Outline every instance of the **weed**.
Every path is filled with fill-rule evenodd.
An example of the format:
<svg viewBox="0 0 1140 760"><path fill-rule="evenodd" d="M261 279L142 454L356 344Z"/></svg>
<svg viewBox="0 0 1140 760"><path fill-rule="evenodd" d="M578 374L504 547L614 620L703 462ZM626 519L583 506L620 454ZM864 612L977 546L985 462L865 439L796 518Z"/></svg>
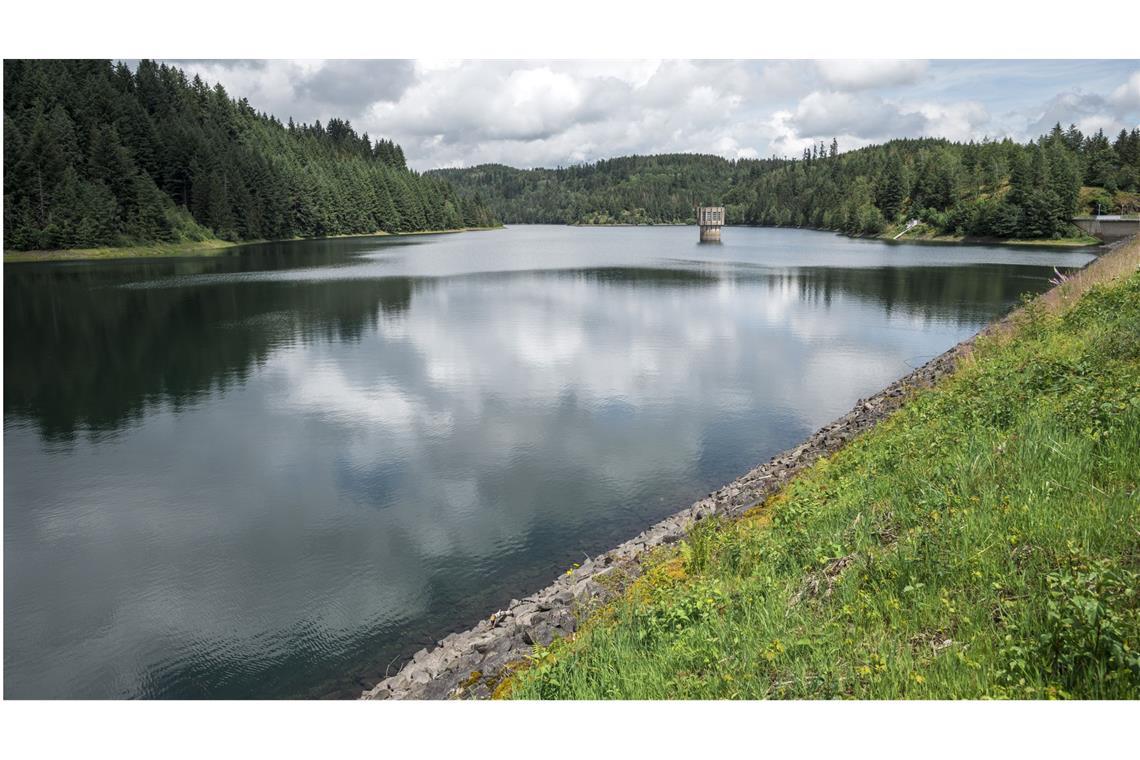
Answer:
<svg viewBox="0 0 1140 760"><path fill-rule="evenodd" d="M954 375L914 396L900 411L834 455L806 470L738 521L702 520L680 545L654 554L641 577L589 619L576 636L539 652L510 678L509 696L523 698L1137 698L1140 694L1140 351L1140 273L1106 286L1094 286L1066 310L1053 309L1042 299L1032 300L1016 319L1014 329L983 339Z"/></svg>

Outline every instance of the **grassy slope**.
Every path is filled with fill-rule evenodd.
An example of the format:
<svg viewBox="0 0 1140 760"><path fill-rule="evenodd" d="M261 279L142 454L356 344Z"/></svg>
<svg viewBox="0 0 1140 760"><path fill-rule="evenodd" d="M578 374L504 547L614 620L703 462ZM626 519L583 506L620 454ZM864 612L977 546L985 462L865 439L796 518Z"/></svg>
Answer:
<svg viewBox="0 0 1140 760"><path fill-rule="evenodd" d="M1086 247L1099 245L1103 242L1092 236L1085 234L1073 224L1071 237L1033 240L990 238L973 238L962 235L940 234L926 224L920 224L909 230L905 230L905 224L901 223L890 226L877 237L888 240L909 241L921 241L959 243L978 243L990 245L1032 246L1039 247Z"/></svg>
<svg viewBox="0 0 1140 760"><path fill-rule="evenodd" d="M1140 697L1140 489L1140 241L1090 273L1036 301L1017 314L1013 328L980 339L971 359L938 388L921 393L892 418L802 476L740 521L703 526L683 544L652 556L651 567L619 601L594 614L576 637L540 650L499 692L518 698L812 698ZM1088 280L1113 279L1078 298Z"/></svg>
<svg viewBox="0 0 1140 760"><path fill-rule="evenodd" d="M239 244L217 239L175 243L155 243L132 246L50 250L18 251L4 251L4 263L13 263L45 261L97 260L131 258L153 258L158 257L211 255L230 248Z"/></svg>
<svg viewBox="0 0 1140 760"><path fill-rule="evenodd" d="M67 249L43 251L4 251L5 263L87 260L192 256L212 255L236 246L262 242L282 242L249 240L238 242L211 239L203 241L176 243L157 243L132 246L83 249ZM493 229L497 228L485 227L481 228L464 228L449 230L430 230L402 233L398 236L438 234ZM378 231L359 235L341 235L309 239L326 239L352 237L388 236L393 233ZM292 238L297 241L303 238Z"/></svg>
<svg viewBox="0 0 1140 760"><path fill-rule="evenodd" d="M1103 213L1119 213L1122 207L1127 209L1140 208L1140 193L1121 191L1111 194L1102 188L1083 186L1080 190L1078 204L1078 215L1094 212L1096 200L1102 201L1104 206ZM1099 239L1086 234L1072 224L1069 237L1058 239L1024 240L987 239L977 241L992 244L1004 244L1054 247L1059 246L1081 247L1100 244ZM889 226L879 237L893 239L901 232L900 241L911 240L923 240L953 242L968 242L972 239L963 236L940 234L925 224L921 224L909 231L905 231L905 222Z"/></svg>

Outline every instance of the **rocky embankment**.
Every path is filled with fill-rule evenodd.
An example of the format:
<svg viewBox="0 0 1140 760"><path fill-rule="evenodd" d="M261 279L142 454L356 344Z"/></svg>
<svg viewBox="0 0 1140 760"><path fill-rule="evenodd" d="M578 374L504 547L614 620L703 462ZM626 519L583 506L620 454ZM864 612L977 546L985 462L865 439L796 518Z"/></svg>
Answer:
<svg viewBox="0 0 1140 760"><path fill-rule="evenodd" d="M641 571L640 561L655 547L680 541L694 523L715 516L735 517L766 499L797 473L835 451L900 407L912 389L931 385L953 370L959 358L968 352L976 336L947 351L868 399L860 400L851 411L819 430L800 446L780 454L698 502L651 527L629 541L582 564L547 587L520 600L516 600L467 631L446 636L432 650L422 649L398 672L361 695L367 699L489 698L514 662L524 659L536 644L548 645L554 638L574 634L578 624L593 609L620 593Z"/></svg>
<svg viewBox="0 0 1140 760"><path fill-rule="evenodd" d="M641 561L657 546L679 542L696 522L715 516L735 517L761 502L822 456L828 456L897 410L915 389L931 386L954 370L959 360L968 354L979 336L1004 328L1009 316L959 344L869 398L860 400L851 411L817 431L804 444L778 455L698 502L654 525L627 542L584 563L545 588L498 611L469 630L447 636L431 649L422 649L395 674L361 695L367 699L488 698L510 672L513 664L524 660L535 644L547 645L556 638L571 635L590 612L622 592L642 572ZM1104 255L1092 268L1135 267L1131 259ZM1064 288L1056 288L1043 298L1065 298ZM1121 247L1120 243L1101 249L1107 251Z"/></svg>

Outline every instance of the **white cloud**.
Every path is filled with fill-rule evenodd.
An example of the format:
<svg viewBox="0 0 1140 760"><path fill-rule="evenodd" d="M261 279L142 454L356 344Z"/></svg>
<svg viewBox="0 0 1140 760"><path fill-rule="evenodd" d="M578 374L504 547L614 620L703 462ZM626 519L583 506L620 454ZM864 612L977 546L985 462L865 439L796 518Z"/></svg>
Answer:
<svg viewBox="0 0 1140 760"><path fill-rule="evenodd" d="M802 98L794 109L776 112L771 123L776 133L773 143L781 148L783 152L795 154L814 143L836 137L845 150L904 136L931 136L963 141L980 137L991 120L984 104L976 101L928 102L895 102L871 93L857 93L834 91L814 91Z"/></svg>
<svg viewBox="0 0 1140 760"><path fill-rule="evenodd" d="M927 62L919 60L859 59L835 59L817 61L817 66L826 83L836 89L857 90L917 83L927 70Z"/></svg>
<svg viewBox="0 0 1140 760"><path fill-rule="evenodd" d="M1122 110L1140 110L1140 69L1132 74L1126 82L1115 89L1110 98L1111 103Z"/></svg>
<svg viewBox="0 0 1140 760"><path fill-rule="evenodd" d="M432 155L426 166L461 165L500 161L522 166L564 164L635 152L710 151L723 144L723 154L730 157L757 155L764 136L755 133L755 121L737 119L738 112L755 102L756 79L752 67L730 62L669 61L624 62L574 61L529 62L471 61L456 69L425 68L399 101L374 104L361 124L375 134L391 134L412 144L405 149L409 156Z"/></svg>
<svg viewBox="0 0 1140 760"><path fill-rule="evenodd" d="M1140 73L1130 61L1085 62L1080 68L1035 61L972 62L893 60L759 61L641 60L424 60L408 61L188 61L180 64L283 119L311 120L340 116L374 137L385 136L402 144L411 165L418 169L497 162L518 166L557 166L635 153L700 152L735 158L799 154L804 146L837 136L842 151L900 136L940 136L958 140L1008 136L1023 140L1045 132L1056 122L1114 129L1135 127L1140 106Z"/></svg>
<svg viewBox="0 0 1140 760"><path fill-rule="evenodd" d="M1102 95L1076 90L1071 90L1058 93L1038 108L1028 127L1029 134L1034 136L1044 133L1058 123L1066 126L1071 123L1077 123L1090 117L1103 114L1107 107L1106 99Z"/></svg>
<svg viewBox="0 0 1140 760"><path fill-rule="evenodd" d="M284 121L291 116L301 121L327 120L331 117L347 118L354 121L363 109L360 104L396 99L413 80L414 68L411 62L394 60L216 60L212 61L174 61L175 65L197 74L209 83L222 83L231 96L237 98L246 97L255 108L274 114Z"/></svg>
<svg viewBox="0 0 1140 760"><path fill-rule="evenodd" d="M1101 130L1111 139L1124 127L1123 123L1111 115L1103 114L1094 114L1077 120L1076 125L1081 132L1086 135L1092 135Z"/></svg>
<svg viewBox="0 0 1140 760"><path fill-rule="evenodd" d="M967 141L975 138L984 133L985 128L990 122L990 115L982 103L975 101L967 101L946 104L934 103L923 103L915 106L916 111L926 120L922 134L929 136L942 137L957 141Z"/></svg>
<svg viewBox="0 0 1140 760"><path fill-rule="evenodd" d="M824 92L812 92L800 101L791 119L798 133L807 136L822 136L843 133L867 138L892 134L911 134L922 127L924 119L921 114L904 112L898 106L875 95L828 91Z"/></svg>

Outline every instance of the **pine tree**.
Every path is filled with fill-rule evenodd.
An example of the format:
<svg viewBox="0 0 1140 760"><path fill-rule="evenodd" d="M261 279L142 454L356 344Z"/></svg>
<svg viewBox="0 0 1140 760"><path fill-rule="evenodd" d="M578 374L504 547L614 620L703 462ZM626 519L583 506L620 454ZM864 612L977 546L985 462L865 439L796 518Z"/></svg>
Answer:
<svg viewBox="0 0 1140 760"><path fill-rule="evenodd" d="M256 112L244 98L232 99L224 89L170 66L143 60L135 70L106 61L14 61L4 64L5 247L17 248L112 244L201 237L205 225L217 235L233 239L422 229L447 223L447 203L455 194L439 180L422 180L407 170L402 150L390 140L373 141L366 133L358 136L349 121L335 118L307 125ZM397 194L408 218L397 212Z"/></svg>
<svg viewBox="0 0 1140 760"><path fill-rule="evenodd" d="M876 199L876 204L888 222L896 219L901 209L908 192L901 158L895 152L888 157L886 168L881 179Z"/></svg>
<svg viewBox="0 0 1140 760"><path fill-rule="evenodd" d="M1113 192L1115 188L1115 165L1116 155L1102 130L1098 130L1096 134L1085 139L1082 148L1085 162L1084 183L1088 185L1099 186L1108 188L1111 184Z"/></svg>

